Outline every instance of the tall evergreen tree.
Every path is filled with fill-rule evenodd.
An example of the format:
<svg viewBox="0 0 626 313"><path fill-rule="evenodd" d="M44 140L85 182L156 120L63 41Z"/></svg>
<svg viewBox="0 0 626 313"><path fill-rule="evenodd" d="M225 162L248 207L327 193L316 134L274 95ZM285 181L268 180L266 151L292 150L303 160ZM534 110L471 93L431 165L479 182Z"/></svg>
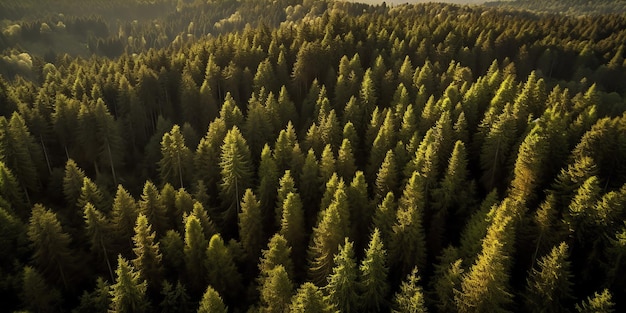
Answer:
<svg viewBox="0 0 626 313"><path fill-rule="evenodd" d="M389 269L387 265L387 252L384 248L380 232L378 228L374 228L365 256L359 268L360 272L359 280L362 293L360 300L359 308L365 311L372 312L379 312L384 311L388 304L387 297L390 290L387 277Z"/></svg>
<svg viewBox="0 0 626 313"><path fill-rule="evenodd" d="M27 232L28 237L32 243L33 253L33 257L39 271L51 281L62 283L66 289L70 286L70 282L75 260L74 254L70 248L71 242L71 238L62 228L55 213L40 204L37 204L33 207Z"/></svg>
<svg viewBox="0 0 626 313"><path fill-rule="evenodd" d="M118 266L116 272L116 283L112 285L110 293L112 298L110 306L110 311L117 312L144 312L149 311L149 303L146 297L147 284L141 277L141 272L135 270L133 266L121 256L118 256Z"/></svg>
<svg viewBox="0 0 626 313"><path fill-rule="evenodd" d="M161 287L161 282L163 269L162 264L162 255L159 247L159 243L155 241L155 232L151 232L151 227L146 216L140 213L136 222L134 239L133 240L135 246L133 250L135 257L132 261L135 268L141 273L141 277L146 280L151 290L156 291Z"/></svg>
<svg viewBox="0 0 626 313"><path fill-rule="evenodd" d="M336 310L332 305L325 300L322 292L319 287L310 282L306 282L300 286L296 294L292 298L291 304L289 308L289 312L308 313L326 313L335 312Z"/></svg>
<svg viewBox="0 0 626 313"><path fill-rule="evenodd" d="M238 215L239 235L242 245L250 260L257 260L263 246L265 237L263 231L262 217L261 212L260 203L254 194L251 189L247 189L241 202L241 211Z"/></svg>
<svg viewBox="0 0 626 313"><path fill-rule="evenodd" d="M261 303L263 304L263 312L274 313L288 312L290 302L293 292L293 285L285 269L282 265L278 265L267 273L267 279L265 279L263 284L260 288Z"/></svg>
<svg viewBox="0 0 626 313"><path fill-rule="evenodd" d="M200 302L199 307L197 313L227 313L228 310L221 297L219 293L213 288L209 285L206 290Z"/></svg>
<svg viewBox="0 0 626 313"><path fill-rule="evenodd" d="M186 218L184 244L184 256L186 271L186 276L191 295L199 295L202 291L205 282L206 272L204 265L206 261L206 247L208 246L208 242L204 235L202 227L199 220L194 214Z"/></svg>
<svg viewBox="0 0 626 313"><path fill-rule="evenodd" d="M174 125L171 130L171 131L163 135L161 143L161 154L162 156L158 164L160 177L164 184L167 183L171 183L175 186L182 188L184 187L185 183L189 181L189 177L191 170L190 166L192 163L192 155L190 150L185 144L185 139L178 125Z"/></svg>
<svg viewBox="0 0 626 313"><path fill-rule="evenodd" d="M528 278L526 293L526 301L527 309L532 312L561 312L571 298L571 282L570 263L568 260L568 244L563 243L554 247L550 253L539 260L539 269L532 269Z"/></svg>
<svg viewBox="0 0 626 313"><path fill-rule="evenodd" d="M414 313L427 312L425 304L425 296L422 288L419 284L420 280L416 267L412 271L402 283L400 287L400 291L394 296L394 310L391 311L395 313L404 312L409 312Z"/></svg>
<svg viewBox="0 0 626 313"><path fill-rule="evenodd" d="M345 237L344 245L339 247L339 252L334 258L335 265L331 274L327 277L328 283L324 288L327 294L327 300L342 312L350 312L358 309L359 297L357 293L358 285L358 270L354 255L353 244Z"/></svg>
<svg viewBox="0 0 626 313"><path fill-rule="evenodd" d="M222 218L227 230L232 228L236 218L241 197L246 189L252 187L252 179L253 171L250 152L246 142L238 128L235 127L228 131L221 148L220 165L222 177L220 185L220 198L223 204L224 210Z"/></svg>

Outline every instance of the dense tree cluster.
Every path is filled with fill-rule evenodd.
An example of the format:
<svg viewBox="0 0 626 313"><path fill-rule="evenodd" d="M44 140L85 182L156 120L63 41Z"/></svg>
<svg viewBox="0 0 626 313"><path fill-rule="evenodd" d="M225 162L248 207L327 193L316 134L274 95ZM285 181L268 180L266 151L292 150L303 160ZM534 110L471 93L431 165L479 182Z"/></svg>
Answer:
<svg viewBox="0 0 626 313"><path fill-rule="evenodd" d="M540 15L482 7L430 4L395 6L306 1L266 12L280 17L281 24L234 25L220 35L195 38L113 58L94 56L88 59L63 57L30 69L31 76L0 77L0 282L0 295L7 310L97 312L338 312L422 312L549 311L607 312L625 309L626 237L626 64L624 54L626 16L569 17Z"/></svg>

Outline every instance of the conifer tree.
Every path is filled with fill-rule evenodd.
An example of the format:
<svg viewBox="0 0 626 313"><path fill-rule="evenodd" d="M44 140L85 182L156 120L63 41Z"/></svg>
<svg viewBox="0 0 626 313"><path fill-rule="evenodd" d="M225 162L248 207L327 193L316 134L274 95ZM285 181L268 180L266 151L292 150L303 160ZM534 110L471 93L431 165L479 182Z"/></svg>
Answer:
<svg viewBox="0 0 626 313"><path fill-rule="evenodd" d="M600 313L610 313L615 312L615 304L612 299L612 294L608 289L604 289L601 293L596 292L594 295L589 297L580 304L576 304L576 311L583 313L599 312Z"/></svg>
<svg viewBox="0 0 626 313"><path fill-rule="evenodd" d="M227 313L228 310L223 301L220 295L213 287L209 285L206 290L200 302L199 307L197 313Z"/></svg>
<svg viewBox="0 0 626 313"><path fill-rule="evenodd" d="M90 179L87 177L85 177L82 184L81 191L77 204L78 208L83 208L88 204L86 203L91 203L95 208L102 211L107 208L103 194L99 187Z"/></svg>
<svg viewBox="0 0 626 313"><path fill-rule="evenodd" d="M293 262L291 258L291 251L292 249L287 240L281 234L275 234L269 241L267 249L262 250L262 255L260 259L259 266L260 275L259 284L263 286L263 282L268 275L268 273L278 266L282 266L289 277L293 277L294 269Z"/></svg>
<svg viewBox="0 0 626 313"><path fill-rule="evenodd" d="M380 199L384 197L388 192L396 193L399 180L399 177L396 160L393 150L389 150L386 154L385 158L378 172L376 179L376 198Z"/></svg>
<svg viewBox="0 0 626 313"><path fill-rule="evenodd" d="M291 170L286 170L282 176L279 181L279 187L277 191L276 197L277 199L275 209L275 221L276 225L280 225L283 213L284 203L288 195L288 194L296 192L295 186L295 182L291 174Z"/></svg>
<svg viewBox="0 0 626 313"><path fill-rule="evenodd" d="M394 310L391 312L398 313L403 312L420 313L427 312L425 304L425 296L422 288L419 284L420 282L420 278L416 267L412 271L402 283L400 287L400 291L395 295L393 304Z"/></svg>
<svg viewBox="0 0 626 313"><path fill-rule="evenodd" d="M190 312L190 299L186 291L185 287L179 280L175 286L164 280L163 287L161 293L163 300L160 304L161 312L165 313L176 312Z"/></svg>
<svg viewBox="0 0 626 313"><path fill-rule="evenodd" d="M225 210L222 217L224 224L228 226L226 229L231 229L236 218L241 197L246 189L252 187L252 175L253 171L250 152L246 142L238 128L235 127L228 131L221 149L220 164L222 179L220 185L220 198L223 204Z"/></svg>
<svg viewBox="0 0 626 313"><path fill-rule="evenodd" d="M161 285L162 274L163 270L162 263L162 255L159 247L159 243L155 241L155 232L151 232L151 227L146 216L140 213L136 221L135 234L133 237L134 246L133 250L135 257L132 261L132 263L137 270L141 272L141 277L147 281L151 290L158 290Z"/></svg>
<svg viewBox="0 0 626 313"><path fill-rule="evenodd" d="M35 312L55 312L58 308L62 300L60 292L56 289L50 287L40 273L35 269L29 266L25 266L23 272L22 295L21 293L22 300L26 308Z"/></svg>
<svg viewBox="0 0 626 313"><path fill-rule="evenodd" d="M349 181L353 178L355 173L357 169L353 150L352 145L349 139L344 138L342 142L341 146L338 152L338 156L336 162L337 174L345 180L343 181Z"/></svg>
<svg viewBox="0 0 626 313"><path fill-rule="evenodd" d="M330 145L326 145L322 153L319 165L320 165L319 173L320 175L320 180L323 182L327 182L336 172L336 162L333 151Z"/></svg>
<svg viewBox="0 0 626 313"><path fill-rule="evenodd" d="M113 235L119 251L124 255L129 255L133 244L132 241L132 237L134 233L134 228L138 214L139 214L137 204L135 200L122 185L118 185L112 208L112 219L111 223L113 230Z"/></svg>
<svg viewBox="0 0 626 313"><path fill-rule="evenodd" d="M291 304L289 308L289 312L308 313L326 313L335 312L336 310L332 305L325 300L322 292L319 287L310 282L306 282L300 286L296 294L292 298Z"/></svg>
<svg viewBox="0 0 626 313"><path fill-rule="evenodd" d="M279 175L276 163L272 157L272 152L269 146L266 143L262 150L258 171L259 182L255 193L258 195L264 223L267 225L268 219L267 217L271 217L271 212L274 207L276 202L277 184L279 179Z"/></svg>
<svg viewBox="0 0 626 313"><path fill-rule="evenodd" d="M325 285L325 278L331 273L333 265L333 256L338 252L338 247L346 236L348 231L347 227L348 223L344 210L347 210L347 203L345 203L345 197L336 197L326 210L321 212L318 224L313 230L311 245L309 247L309 262L310 260L309 273L312 281L321 286Z"/></svg>
<svg viewBox="0 0 626 313"><path fill-rule="evenodd" d="M387 297L390 289L387 277L389 269L387 265L387 252L384 247L379 229L374 227L368 247L365 253L365 257L361 263L359 270L360 274L359 279L361 293L359 309L370 312L379 312L384 311L387 306Z"/></svg>
<svg viewBox="0 0 626 313"><path fill-rule="evenodd" d="M392 238L393 231L393 227L396 221L397 209L397 204L393 193L389 192L382 201L377 207L374 214L373 219L373 227L380 230L381 241L387 245L390 245Z"/></svg>
<svg viewBox="0 0 626 313"><path fill-rule="evenodd" d="M149 311L149 303L146 297L147 283L140 277L142 276L140 271L136 271L132 265L121 256L118 256L118 266L116 272L116 283L112 285L110 293L112 298L109 310L115 312L144 312Z"/></svg>
<svg viewBox="0 0 626 313"><path fill-rule="evenodd" d="M91 203L87 203L84 208L84 215L86 227L86 234L90 242L92 252L96 255L98 259L103 258L107 266L112 280L114 279L109 257L110 249L110 238L111 227L109 222L101 212L94 207Z"/></svg>
<svg viewBox="0 0 626 313"><path fill-rule="evenodd" d="M373 216L374 216L374 208L372 205L368 196L368 185L362 171L357 171L354 176L353 180L347 188L346 193L348 197L349 211L351 212L350 217L351 229L350 238L355 238L355 250L364 248L366 243L362 238L362 234L369 232Z"/></svg>
<svg viewBox="0 0 626 313"><path fill-rule="evenodd" d="M193 214L186 218L184 244L184 257L188 284L192 296L201 293L205 280L206 274L206 270L204 266L206 259L206 247L208 246L208 242L204 235L202 227L198 218Z"/></svg>
<svg viewBox="0 0 626 313"><path fill-rule="evenodd" d="M111 302L110 295L110 291L111 287L109 282L105 280L101 277L98 277L96 281L96 285L95 289L91 292L84 292L80 299L80 305L74 309L74 312L108 312L109 307Z"/></svg>
<svg viewBox="0 0 626 313"><path fill-rule="evenodd" d="M354 255L353 244L345 237L344 245L340 245L338 254L334 258L334 266L332 272L327 278L328 283L324 288L327 294L327 300L342 312L350 312L356 310L358 306L359 298L357 292L358 280L358 270Z"/></svg>
<svg viewBox="0 0 626 313"><path fill-rule="evenodd" d="M73 206L77 205L81 192L83 186L83 182L86 176L83 170L79 168L77 164L71 159L68 159L65 166L65 174L63 180L63 192L65 199L69 205L73 207Z"/></svg>
<svg viewBox="0 0 626 313"><path fill-rule="evenodd" d="M405 188L403 194L398 203L398 207L395 224L393 225L390 242L392 259L396 261L401 274L404 275L412 269L416 264L422 267L426 266L426 257L425 234L423 224L424 201L422 177L415 171Z"/></svg>
<svg viewBox="0 0 626 313"><path fill-rule="evenodd" d="M185 139L178 125L174 125L171 130L171 131L163 135L161 143L161 158L159 162L159 172L161 180L165 183L171 183L179 188L183 188L188 179L189 174L191 170L189 166L192 160L192 155L190 150L185 144Z"/></svg>
<svg viewBox="0 0 626 313"><path fill-rule="evenodd" d="M224 296L227 301L235 300L241 289L240 274L237 269L230 249L225 245L223 240L219 234L215 234L210 240L206 252L205 266L209 284L215 287L217 291Z"/></svg>
<svg viewBox="0 0 626 313"><path fill-rule="evenodd" d="M33 252L33 257L39 271L51 281L62 283L67 289L71 278L71 273L74 263L74 254L70 248L71 242L70 236L64 232L59 222L55 213L40 204L37 204L33 207L27 232L28 237L32 244Z"/></svg>
<svg viewBox="0 0 626 313"><path fill-rule="evenodd" d="M538 263L539 269L532 269L528 278L526 290L526 303L528 311L537 312L560 312L567 302L571 297L571 282L570 263L568 260L568 245L563 242L559 245L554 247L550 253L540 259Z"/></svg>
<svg viewBox="0 0 626 313"><path fill-rule="evenodd" d="M300 264L301 259L304 255L304 247L300 244L305 241L306 232L304 222L304 214L301 200L298 194L293 192L288 194L283 204L282 215L279 234L282 235L293 249L293 254L296 265Z"/></svg>
<svg viewBox="0 0 626 313"><path fill-rule="evenodd" d="M250 260L257 260L262 248L265 237L263 231L262 216L259 202L251 189L247 189L244 194L241 204L241 209L238 220L240 241Z"/></svg>
<svg viewBox="0 0 626 313"><path fill-rule="evenodd" d="M144 183L143 192L138 203L139 209L139 213L144 215L147 219L149 224L154 227L154 231L158 234L164 234L167 228L167 219L166 221L167 208L165 208L160 200L160 193L154 184L149 180Z"/></svg>
<svg viewBox="0 0 626 313"><path fill-rule="evenodd" d="M267 277L260 288L261 303L263 304L263 312L274 313L280 313L288 311L289 306L293 292L293 285L285 269L282 265L278 265L267 273Z"/></svg>

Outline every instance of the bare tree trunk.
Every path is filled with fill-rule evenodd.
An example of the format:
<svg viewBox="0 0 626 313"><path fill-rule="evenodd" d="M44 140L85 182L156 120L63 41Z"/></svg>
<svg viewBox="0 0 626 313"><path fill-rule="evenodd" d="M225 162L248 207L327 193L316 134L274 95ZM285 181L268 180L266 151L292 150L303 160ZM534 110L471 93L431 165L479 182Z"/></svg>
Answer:
<svg viewBox="0 0 626 313"><path fill-rule="evenodd" d="M47 166L49 173L50 175L51 173L51 168L49 159L46 147L43 140L42 136L40 134L40 140L44 154L46 161Z"/></svg>

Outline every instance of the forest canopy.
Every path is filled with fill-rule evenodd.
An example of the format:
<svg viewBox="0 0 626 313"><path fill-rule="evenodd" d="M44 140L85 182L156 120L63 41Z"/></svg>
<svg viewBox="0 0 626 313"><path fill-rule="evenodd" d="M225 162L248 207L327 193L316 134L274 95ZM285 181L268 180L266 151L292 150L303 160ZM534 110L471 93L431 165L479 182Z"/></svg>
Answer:
<svg viewBox="0 0 626 313"><path fill-rule="evenodd" d="M487 6L442 4L371 5L336 1L262 0L220 1L56 1L29 0L0 2L0 226L0 296L7 311L54 312L491 312L609 312L625 310L626 249L626 14L617 12L579 15L576 7L567 14L544 13L542 7Z"/></svg>

